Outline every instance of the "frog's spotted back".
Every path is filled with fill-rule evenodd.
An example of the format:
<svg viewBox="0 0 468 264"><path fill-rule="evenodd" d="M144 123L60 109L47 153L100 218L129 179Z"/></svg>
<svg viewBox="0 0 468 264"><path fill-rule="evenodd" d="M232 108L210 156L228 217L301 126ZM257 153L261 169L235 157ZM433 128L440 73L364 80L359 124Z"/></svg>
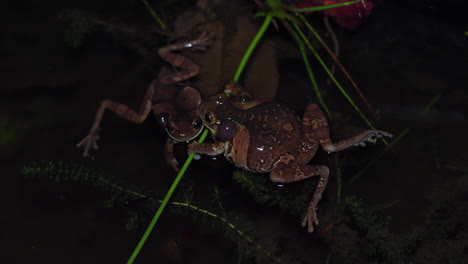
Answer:
<svg viewBox="0 0 468 264"><path fill-rule="evenodd" d="M198 110L200 118L213 134L215 143L202 143L192 142L188 148L189 153L204 154L214 156L224 154L228 160L236 166L246 170L262 173L269 173L271 181L284 183L297 181L309 178L313 176L320 176L319 182L308 208L302 224L308 226L308 231L312 232L318 221L315 210L328 181L329 169L325 166L308 164L315 154L319 144L328 152L333 152L343 150L354 145L360 145L374 137L391 136L388 132L377 130L368 130L348 139L335 143L331 141L328 123L323 113L317 105L309 105L301 119L288 105L267 99L254 99L241 87L233 83L227 83L225 91L231 93L230 98L223 93L218 94L203 101ZM232 130L227 134L226 129Z"/></svg>

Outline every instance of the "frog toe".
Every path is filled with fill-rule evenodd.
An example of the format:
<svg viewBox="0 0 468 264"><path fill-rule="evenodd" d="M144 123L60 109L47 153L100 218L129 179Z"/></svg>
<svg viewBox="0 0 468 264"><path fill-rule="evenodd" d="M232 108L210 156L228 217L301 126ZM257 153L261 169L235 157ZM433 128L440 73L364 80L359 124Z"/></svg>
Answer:
<svg viewBox="0 0 468 264"><path fill-rule="evenodd" d="M168 165L173 169L176 173L179 172L180 169L178 161L175 158L171 158L167 160Z"/></svg>
<svg viewBox="0 0 468 264"><path fill-rule="evenodd" d="M83 156L86 157L90 157L89 152L91 148L97 150L98 148L97 140L99 139L99 135L96 133L91 133L82 140L76 144L77 148L82 147L84 148Z"/></svg>
<svg viewBox="0 0 468 264"><path fill-rule="evenodd" d="M311 233L314 231L314 225L318 225L319 223L315 209L309 209L309 210L305 217L303 218L302 225L304 228L307 224L308 230L308 232Z"/></svg>

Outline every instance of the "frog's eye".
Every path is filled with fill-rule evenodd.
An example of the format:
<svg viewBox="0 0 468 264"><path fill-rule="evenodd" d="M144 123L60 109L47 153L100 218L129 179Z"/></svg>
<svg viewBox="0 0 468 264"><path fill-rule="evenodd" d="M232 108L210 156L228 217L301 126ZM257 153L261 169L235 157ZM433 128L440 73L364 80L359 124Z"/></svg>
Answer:
<svg viewBox="0 0 468 264"><path fill-rule="evenodd" d="M169 122L165 128L167 132L167 133L172 134L174 131L174 127L172 123L173 122Z"/></svg>
<svg viewBox="0 0 468 264"><path fill-rule="evenodd" d="M248 93L244 92L240 94L239 97L242 103L243 102L248 102L253 100L252 96Z"/></svg>
<svg viewBox="0 0 468 264"><path fill-rule="evenodd" d="M163 128L169 133L172 133L174 130L174 126L170 119L171 119L171 117L169 113L162 112L156 116L156 120L158 124L159 125Z"/></svg>
<svg viewBox="0 0 468 264"><path fill-rule="evenodd" d="M210 112L206 112L204 116L204 121L209 124L213 124L214 122L214 117L212 113Z"/></svg>
<svg viewBox="0 0 468 264"><path fill-rule="evenodd" d="M156 120L158 124L159 125L164 128L166 128L168 126L170 117L169 113L163 112L156 116Z"/></svg>
<svg viewBox="0 0 468 264"><path fill-rule="evenodd" d="M229 120L225 120L220 123L217 130L216 135L217 140L223 141L232 140L235 136L237 132L237 128L235 123L233 121Z"/></svg>
<svg viewBox="0 0 468 264"><path fill-rule="evenodd" d="M201 120L199 119L196 120L192 123L193 127L193 128L197 130L201 128L203 124Z"/></svg>

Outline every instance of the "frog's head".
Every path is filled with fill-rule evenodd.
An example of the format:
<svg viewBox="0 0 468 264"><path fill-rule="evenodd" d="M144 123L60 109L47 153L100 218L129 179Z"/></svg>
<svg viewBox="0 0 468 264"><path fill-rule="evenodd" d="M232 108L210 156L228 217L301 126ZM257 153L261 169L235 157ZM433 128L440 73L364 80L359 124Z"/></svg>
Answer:
<svg viewBox="0 0 468 264"><path fill-rule="evenodd" d="M198 114L204 125L209 129L212 134L216 134L217 131L222 121L228 119L229 113L231 112L232 106L229 101L229 97L224 93L220 93L208 98L201 103L198 108Z"/></svg>
<svg viewBox="0 0 468 264"><path fill-rule="evenodd" d="M190 87L186 87L180 91L178 95L175 103L163 102L155 105L154 112L157 121L160 126L164 128L169 136L176 141L182 142L191 140L198 136L201 132L203 127L203 124L197 113L197 108L201 101L201 97L199 93L196 89Z"/></svg>
<svg viewBox="0 0 468 264"><path fill-rule="evenodd" d="M240 86L233 82L228 82L225 86L224 92L215 95L203 101L198 108L198 114L203 123L218 140L225 141L232 139L236 133L239 126L243 126L246 118L248 119L256 114L255 106L271 100L269 99L255 99Z"/></svg>

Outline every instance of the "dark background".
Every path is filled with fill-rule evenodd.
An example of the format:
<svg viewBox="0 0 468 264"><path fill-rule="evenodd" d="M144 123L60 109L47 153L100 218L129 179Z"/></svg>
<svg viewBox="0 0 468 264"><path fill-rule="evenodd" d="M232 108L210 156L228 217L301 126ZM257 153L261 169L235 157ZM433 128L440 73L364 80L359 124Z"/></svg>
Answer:
<svg viewBox="0 0 468 264"><path fill-rule="evenodd" d="M63 8L76 8L151 30L157 27L142 3L137 1L3 1L0 70L2 83L0 87L1 171L2 228L0 239L2 262L19 263L43 262L56 263L121 263L127 260L142 234L146 224L133 231L124 230L126 207L104 208L102 201L109 198L106 194L90 186L25 178L20 173L22 167L32 161L47 160L67 160L97 168L118 179L148 187L156 193L165 194L175 174L163 163L162 150L165 134L150 117L143 125L130 124L110 114L105 116L99 150L94 152L94 159L85 159L75 145L87 133L99 102L106 97L137 107L147 85L161 61L157 57L151 62L132 51L110 32L99 32L88 35L79 47L70 47L63 39L68 24L57 17ZM468 99L466 1L377 1L372 14L356 32L347 32L334 25L341 45L341 60L381 116L376 126L397 135L409 126L412 130L357 181L343 186L344 193L357 195L373 206L399 201L381 213L392 218L389 230L398 234L423 224L426 210L432 206L434 196L449 196L459 190L466 190L456 201L459 226L453 240L459 253L467 257L467 210L466 179L468 164L466 137L468 133L466 110ZM202 203L215 184L228 193L228 205L251 219L261 231L282 242L282 254L299 263L325 263L329 251L318 241L319 233L308 234L299 226L299 219L280 213L279 208L262 208L230 176L233 168L220 158L215 162L205 158L202 162L194 162L185 179L196 186L197 199ZM216 228L211 229L197 220L167 212L161 219L136 262L234 263L236 256L235 246ZM315 100L299 58L279 60L280 84L278 97L294 105L294 100ZM325 88L326 99L336 118L331 124L334 138L343 138L365 128L364 124L334 88ZM385 148L380 143L348 151L342 170L344 182L349 179ZM169 21L174 12L193 7L191 2L178 3L164 3L166 10L157 10ZM336 191L336 179L332 168L331 182L321 206L327 206ZM316 162L333 165L332 157L320 151ZM425 116L418 115L437 95L441 96ZM284 39L281 33L270 30L267 37ZM255 11L255 5L248 1L239 1L241 5ZM179 161L184 159L184 146L177 146ZM321 19L316 19L317 27L321 28ZM162 38L155 48L165 43ZM325 77L319 77L321 83L325 83Z"/></svg>

